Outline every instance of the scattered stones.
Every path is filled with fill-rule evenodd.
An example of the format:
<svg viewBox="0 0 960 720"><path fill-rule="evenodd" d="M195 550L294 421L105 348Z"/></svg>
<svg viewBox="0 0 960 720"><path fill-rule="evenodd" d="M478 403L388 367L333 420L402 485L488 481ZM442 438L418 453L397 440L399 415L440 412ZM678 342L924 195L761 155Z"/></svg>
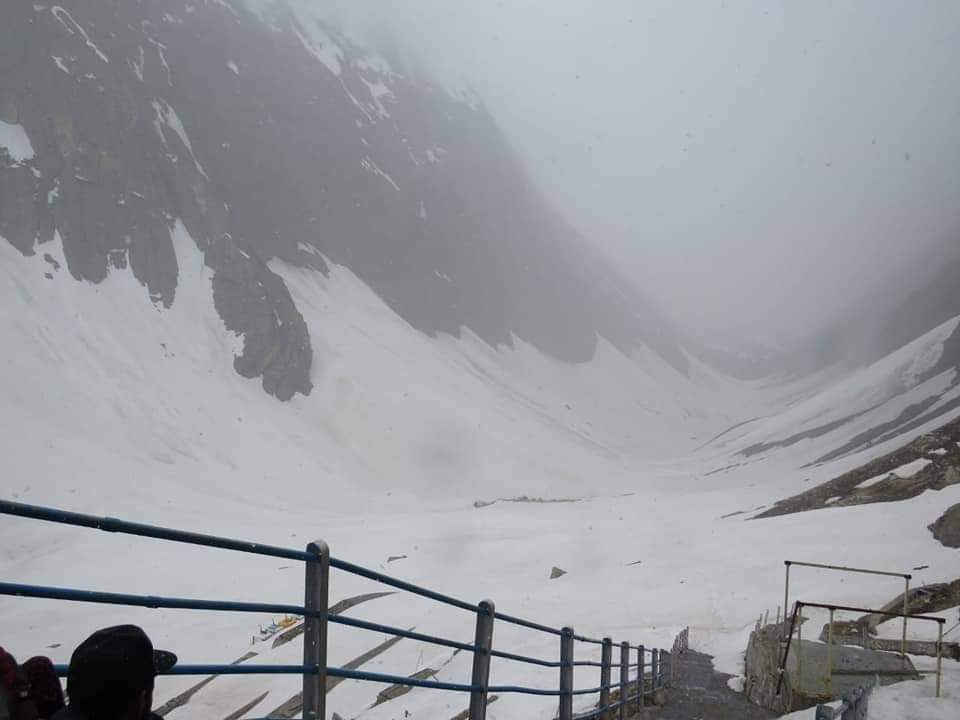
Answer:
<svg viewBox="0 0 960 720"><path fill-rule="evenodd" d="M550 579L556 579L568 573L567 572L558 567L555 566L551 568Z"/></svg>
<svg viewBox="0 0 960 720"><path fill-rule="evenodd" d="M374 706L399 698L413 690L413 686L403 685L391 685L380 692L377 696ZM436 679L437 670L430 668L424 668L409 676L411 679L421 680Z"/></svg>
<svg viewBox="0 0 960 720"><path fill-rule="evenodd" d="M553 499L538 497L531 497L524 495L508 498L498 498L490 501L478 500L473 503L474 508L478 509L488 507L498 503L540 503L544 504L581 502L579 498L559 498Z"/></svg>

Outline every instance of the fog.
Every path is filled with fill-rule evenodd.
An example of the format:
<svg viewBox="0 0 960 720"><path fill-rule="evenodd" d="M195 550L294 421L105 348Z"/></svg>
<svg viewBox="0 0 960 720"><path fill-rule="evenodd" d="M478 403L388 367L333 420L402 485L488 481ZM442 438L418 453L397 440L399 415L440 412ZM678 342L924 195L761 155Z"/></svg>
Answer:
<svg viewBox="0 0 960 720"><path fill-rule="evenodd" d="M447 82L468 84L480 95L528 164L537 184L572 223L690 330L779 342L816 330L867 289L894 282L901 267L924 257L925 247L960 241L960 43L960 3L953 1L828 0L797 2L762 0L602 0L405 0L399 3L316 0L318 12L340 15L350 32L391 38L401 47L412 48L431 72Z"/></svg>

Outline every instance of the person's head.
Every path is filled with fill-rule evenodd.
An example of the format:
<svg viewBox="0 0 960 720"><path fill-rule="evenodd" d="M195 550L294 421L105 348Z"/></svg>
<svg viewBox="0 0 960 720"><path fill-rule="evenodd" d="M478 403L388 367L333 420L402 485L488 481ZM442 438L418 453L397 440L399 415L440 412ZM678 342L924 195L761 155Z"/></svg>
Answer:
<svg viewBox="0 0 960 720"><path fill-rule="evenodd" d="M41 656L31 658L23 663L22 667L30 684L30 695L36 707L40 718L50 718L57 711L64 706L64 698L61 684L53 665L49 658Z"/></svg>
<svg viewBox="0 0 960 720"><path fill-rule="evenodd" d="M0 720L36 720L38 714L30 692L30 685L29 680L23 668L18 666L13 656L0 647Z"/></svg>
<svg viewBox="0 0 960 720"><path fill-rule="evenodd" d="M176 663L176 656L166 651L155 651L150 640L141 628L130 624L100 629L78 646L72 655L68 672L67 691L71 707L85 717L98 720L143 720L151 712L154 678L158 673L166 671Z"/></svg>

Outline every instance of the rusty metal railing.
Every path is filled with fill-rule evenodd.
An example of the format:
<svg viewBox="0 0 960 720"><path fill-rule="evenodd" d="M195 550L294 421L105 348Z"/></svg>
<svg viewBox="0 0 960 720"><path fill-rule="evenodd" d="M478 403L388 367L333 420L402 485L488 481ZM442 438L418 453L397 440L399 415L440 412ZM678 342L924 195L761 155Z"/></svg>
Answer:
<svg viewBox="0 0 960 720"><path fill-rule="evenodd" d="M797 619L804 607L816 608L828 610L830 614L828 628L827 651L827 673L828 687L831 687L833 673L832 660L834 615L836 610L875 614L891 617L902 617L903 613L897 613L875 609L829 604L796 601L790 622L783 655L778 667L777 695L781 693L788 658L794 631L797 627ZM942 658L943 630L946 620L938 617L919 615L910 615L910 619L937 622L939 627L937 644L936 697L941 697L942 685ZM798 655L798 670L800 669L801 651ZM798 646L802 639L798 631Z"/></svg>
<svg viewBox="0 0 960 720"><path fill-rule="evenodd" d="M783 615L784 625L789 606L789 590L791 565L836 571L904 578L905 582L905 589L903 597L903 621L901 647L901 657L906 657L907 619L909 615L909 594L912 575L908 573L895 572L816 563L785 560L785 577Z"/></svg>

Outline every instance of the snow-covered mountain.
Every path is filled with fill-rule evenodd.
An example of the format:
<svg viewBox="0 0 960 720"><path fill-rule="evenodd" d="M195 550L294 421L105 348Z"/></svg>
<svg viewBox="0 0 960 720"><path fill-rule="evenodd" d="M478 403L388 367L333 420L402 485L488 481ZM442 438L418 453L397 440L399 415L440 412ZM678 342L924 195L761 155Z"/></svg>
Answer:
<svg viewBox="0 0 960 720"><path fill-rule="evenodd" d="M215 306L229 328L244 337L244 350L235 363L241 376L263 378L264 390L282 399L310 392L315 342L283 280L265 264L273 259L326 272L328 260L348 267L412 326L431 334L469 329L493 346L511 345L517 337L564 361L585 361L592 356L600 335L625 351L647 343L681 370L684 359L665 321L603 263L541 197L488 112L477 99L447 91L418 72L359 47L298 5L197 0L154 3L121 1L6 4L0 63L0 143L14 147L0 170L0 235L24 254L40 253L59 234L67 263L63 269L77 279L98 283L112 270L130 270L159 308L174 305L180 278L171 235L177 219L183 223L212 270Z"/></svg>
<svg viewBox="0 0 960 720"><path fill-rule="evenodd" d="M782 561L787 557L907 570L923 566L921 582L956 579L956 551L939 544L927 528L960 500L960 485L948 482L900 501L830 507L755 520L764 510L876 460L960 415L960 270L951 264L914 276L891 297L793 357L755 345L745 354L720 342L683 339L641 294L619 278L540 196L481 100L434 82L414 66L362 47L298 2L97 0L5 4L0 11L0 394L2 494L13 499L298 547L323 536L335 555L470 599L492 596L501 610L584 631L668 646L678 628L691 625L693 646L715 653L719 667L735 673L750 627L782 597ZM0 518L0 574L11 580L144 593L296 602L303 578L288 564L165 545ZM125 609L0 598L0 641L21 657L43 650L60 662L92 628L122 619L137 622L188 662L222 662L256 651L256 662L297 662L299 644L250 643L263 617ZM168 716L177 720L226 716L265 692L248 716L261 718L296 693L298 678L217 678ZM463 699L419 690L372 708L380 687L348 680L331 692L330 709L347 718L455 717ZM473 632L469 619L397 594L358 605L356 616L463 640ZM364 666L400 675L432 668L440 680L465 681L470 658L403 641ZM854 605L886 602L895 590L818 578L815 597ZM553 718L550 699L504 696L487 713L495 718ZM552 659L555 639L497 626L497 647ZM344 665L383 639L337 627L329 662ZM549 686L554 675L497 662L493 681ZM334 602L381 588L337 573L330 589ZM157 685L160 703L190 686L191 679L169 678ZM588 669L577 668L577 685L597 684ZM491 502L521 496L570 502ZM947 690L960 696L960 674L953 672ZM568 573L551 581L554 564Z"/></svg>

